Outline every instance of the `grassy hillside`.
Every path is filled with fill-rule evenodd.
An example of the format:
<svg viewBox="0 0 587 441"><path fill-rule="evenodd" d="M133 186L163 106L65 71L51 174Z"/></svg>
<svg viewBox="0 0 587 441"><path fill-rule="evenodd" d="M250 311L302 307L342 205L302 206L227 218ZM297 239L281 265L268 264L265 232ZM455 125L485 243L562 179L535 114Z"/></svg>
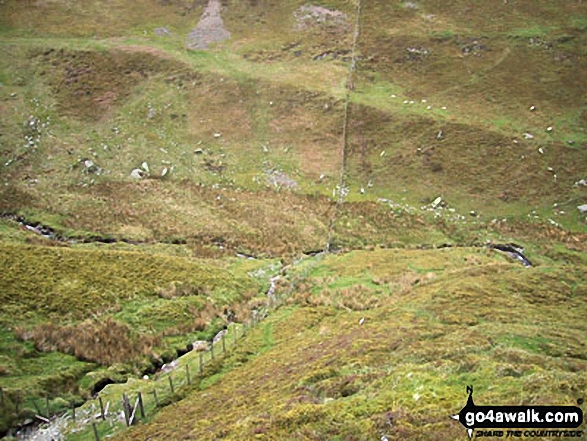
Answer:
<svg viewBox="0 0 587 441"><path fill-rule="evenodd" d="M460 439L465 436L462 427L447 417L465 405L464 384L474 384L478 391L476 402L518 405L557 403L573 405L587 385L584 336L585 285L582 273L559 265L528 269L504 261L499 255L484 251L465 249L436 251L388 251L354 252L342 257L330 256L312 269L304 285L298 288L286 306L264 321L224 363L221 378L211 383L204 380L183 400L162 410L152 421L123 434L117 439L218 439L378 439L384 435L391 439Z"/></svg>
<svg viewBox="0 0 587 441"><path fill-rule="evenodd" d="M248 322L253 312L267 307L270 279L282 269L287 277L277 286L283 303L214 369L206 372L181 400L142 426L117 436L134 438L261 439L425 439L433 428L441 440L463 435L445 416L463 406L464 385L475 383L479 402L574 404L584 386L587 217L577 207L587 203L586 4L580 1L451 1L245 0L33 1L6 0L0 4L0 381L5 400L1 402L0 435L32 416L47 395L56 411L84 401L107 380L117 382L153 370L181 354L193 340L210 339L225 325ZM484 244L516 243L535 266L527 268ZM203 36L231 35L201 51L186 46ZM197 25L202 17L217 28ZM299 259L326 249L332 253Z"/></svg>

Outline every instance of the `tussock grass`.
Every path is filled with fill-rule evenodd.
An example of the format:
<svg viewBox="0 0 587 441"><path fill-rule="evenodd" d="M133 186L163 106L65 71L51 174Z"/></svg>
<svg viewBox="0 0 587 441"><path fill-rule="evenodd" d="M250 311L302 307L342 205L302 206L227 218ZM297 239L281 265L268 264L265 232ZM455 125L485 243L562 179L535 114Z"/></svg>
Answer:
<svg viewBox="0 0 587 441"><path fill-rule="evenodd" d="M585 386L584 345L579 338L585 331L583 316L586 301L583 275L567 266L529 269L507 263L497 254L484 250L462 249L418 251L374 250L327 257L310 273L308 283L297 287L293 297L314 291L325 296L332 295L330 284L349 285L357 292L367 289L375 290L389 281L409 281L409 291L387 293L376 307L361 311L338 310L335 305L293 305L279 310L247 337L240 350L251 354L245 364L237 363L238 355L229 356L222 380L207 387L205 391L195 391L169 410L163 410L147 425L133 429L117 439L143 439L150 436L193 436L199 439L213 439L220 435L235 439L266 438L333 439L386 437L391 438L429 439L432 432L439 439L456 439L462 435L462 428L446 417L462 408L466 399L465 386L474 383L477 403L505 404L575 404L577 395ZM273 346L260 350L269 327ZM195 424L170 425L172 416ZM216 412L211 404L222 401L222 413ZM232 400L222 400L228 393Z"/></svg>

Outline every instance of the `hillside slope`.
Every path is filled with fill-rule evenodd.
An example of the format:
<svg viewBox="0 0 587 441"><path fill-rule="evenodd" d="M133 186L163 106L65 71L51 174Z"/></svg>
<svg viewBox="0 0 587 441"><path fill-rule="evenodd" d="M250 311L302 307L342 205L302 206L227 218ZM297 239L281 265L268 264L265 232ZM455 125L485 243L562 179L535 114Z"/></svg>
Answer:
<svg viewBox="0 0 587 441"><path fill-rule="evenodd" d="M55 413L89 401L103 386L151 373L190 348L195 340L211 340L223 327L247 323L260 312L270 315L214 369L206 370L183 399L138 428L116 435L122 438L347 439L459 438L462 434L445 416L462 407L465 384L475 383L479 402L574 404L584 388L587 225L587 82L587 5L580 1L472 1L268 0L136 0L32 1L4 0L0 5L0 352L0 435L34 417L46 397ZM493 248L522 249L532 268ZM282 274L279 308L271 309L275 275ZM74 435L91 440L91 430Z"/></svg>

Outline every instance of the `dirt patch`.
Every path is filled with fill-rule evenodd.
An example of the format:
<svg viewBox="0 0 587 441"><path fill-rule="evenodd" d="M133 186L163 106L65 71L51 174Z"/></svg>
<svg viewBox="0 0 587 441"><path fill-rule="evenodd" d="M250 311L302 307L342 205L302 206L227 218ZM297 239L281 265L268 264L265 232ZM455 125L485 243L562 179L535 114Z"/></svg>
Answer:
<svg viewBox="0 0 587 441"><path fill-rule="evenodd" d="M232 35L225 27L221 15L221 4L219 0L210 0L195 29L189 33L186 42L186 46L190 49L207 49L210 44L226 40Z"/></svg>

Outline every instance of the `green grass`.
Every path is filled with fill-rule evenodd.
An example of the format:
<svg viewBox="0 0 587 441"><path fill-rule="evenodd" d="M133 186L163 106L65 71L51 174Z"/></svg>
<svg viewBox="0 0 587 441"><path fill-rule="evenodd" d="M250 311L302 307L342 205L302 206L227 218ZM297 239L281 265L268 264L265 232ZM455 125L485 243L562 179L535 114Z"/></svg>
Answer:
<svg viewBox="0 0 587 441"><path fill-rule="evenodd" d="M357 2L334 0L314 3L347 14L347 22L332 26L310 20L297 27L295 13L305 3L299 0L223 2L222 18L233 37L208 51L185 50L185 36L197 24L206 2L179 1L29 2L6 0L0 9L0 210L52 228L63 239L60 243L35 235L7 219L0 220L0 324L0 386L9 393L0 429L32 415L34 404L48 394L56 411L87 398L89 389L106 377L119 382L148 368L153 359L171 359L191 341L211 338L226 322L225 307L246 321L252 308L265 304L270 275L305 252L323 249L329 235L338 254L305 259L290 268L287 281L279 285L278 299L286 305L275 311L226 358L210 364L196 385L164 400L172 406L120 438L164 437L294 439L424 438L435 430L440 440L462 437L460 428L448 425L446 416L463 406L465 384L475 383L480 402L567 403L585 386L584 343L586 220L575 207L586 202L584 190L573 185L584 177L585 151L585 10L582 2L489 2L471 7L470 2L420 0L414 9L403 2L368 2L363 5L353 86L347 85L349 58L314 58L329 51L349 57ZM500 254L477 246L488 241L521 243L535 268L525 269ZM334 210L342 165L344 101L349 86L345 180L350 195ZM127 385L109 385L104 397L117 400L122 391L136 392L144 383L131 378ZM274 171L296 181L295 189L277 188L268 181ZM137 181L128 176L146 161L151 176ZM100 352L88 341L97 334L111 351ZM99 424L102 438L123 426ZM26 400L19 415L13 405L17 392ZM235 252L256 255L260 260L234 259ZM429 206L439 195L447 206L434 210ZM156 37L155 27L167 27L171 36ZM215 410L228 394L232 397L221 413ZM71 439L92 438L88 428ZM457 245L454 249L425 249L444 244ZM104 238L118 240L110 245L94 241ZM178 414L195 424L176 423ZM84 165L90 159L99 170Z"/></svg>
<svg viewBox="0 0 587 441"><path fill-rule="evenodd" d="M484 255L471 250L450 250L441 253L443 262L458 269L440 271L431 260L439 258L439 252L403 253L384 251L353 253L339 258L332 256L317 265L319 287L326 268L353 286L362 283L345 272L363 266L384 274L407 271L397 254L421 268L435 268L436 277L425 283L412 286L409 291L373 309L351 312L320 306L281 309L243 342L249 350L258 352L257 357L229 371L203 391L194 391L171 409L162 411L148 424L124 433L119 439L141 439L156 434L165 437L172 433L211 439L218 435L244 440L258 433L268 438L317 436L327 438L391 436L422 440L431 429L444 439L459 437L461 429L445 418L463 406L466 384L475 384L477 402L508 404L574 403L586 380L578 368L586 363L581 354L583 343L576 337L585 331L580 311L584 308L585 296L569 301L560 279L581 281L579 273L568 273L566 267L553 268L556 277L540 270L525 270L514 264L505 264L495 255ZM223 405L222 415L215 412L207 405L230 392L234 398ZM170 427L171 414L184 420L195 418L199 424ZM270 326L274 344L266 353L258 350ZM536 303L543 296L557 296L558 309L551 308L552 302ZM556 329L564 315L568 330ZM272 367L270 375L260 367L267 364ZM470 261L466 269L461 268L464 257ZM391 427L385 422L390 414L394 423ZM359 326L361 316L366 322Z"/></svg>

